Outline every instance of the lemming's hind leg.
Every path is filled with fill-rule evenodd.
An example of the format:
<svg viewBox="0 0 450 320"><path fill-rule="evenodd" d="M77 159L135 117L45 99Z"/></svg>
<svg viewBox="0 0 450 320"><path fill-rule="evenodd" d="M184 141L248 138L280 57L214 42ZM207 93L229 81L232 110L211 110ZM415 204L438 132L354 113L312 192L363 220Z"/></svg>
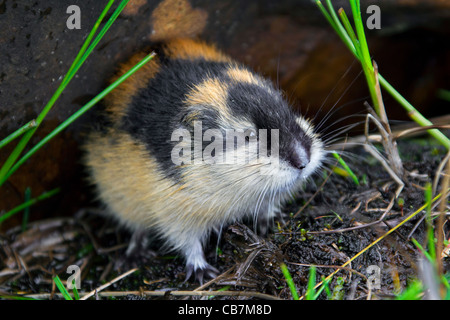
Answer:
<svg viewBox="0 0 450 320"><path fill-rule="evenodd" d="M203 279L206 277L214 278L218 274L218 270L206 262L205 258L204 253L200 239L195 237L191 237L187 242L181 249L185 257L186 261L186 281L194 274L196 280L203 284Z"/></svg>
<svg viewBox="0 0 450 320"><path fill-rule="evenodd" d="M139 228L133 231L128 247L126 251L126 256L129 258L137 257L141 254L143 250L148 250L149 243L148 236L148 230L147 230L143 228Z"/></svg>
<svg viewBox="0 0 450 320"><path fill-rule="evenodd" d="M149 234L147 229L142 228L138 228L133 231L131 238L124 256L123 256L116 260L115 264L115 268L118 269L125 265L129 264L136 265L137 262L145 260L150 257L153 257L157 254L152 250L150 248L150 241L148 237Z"/></svg>

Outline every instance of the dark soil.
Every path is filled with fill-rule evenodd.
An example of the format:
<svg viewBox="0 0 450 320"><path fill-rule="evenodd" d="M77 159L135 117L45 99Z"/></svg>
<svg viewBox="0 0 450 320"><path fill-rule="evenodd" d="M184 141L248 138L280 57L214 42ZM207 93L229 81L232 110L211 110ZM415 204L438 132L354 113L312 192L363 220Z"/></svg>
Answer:
<svg viewBox="0 0 450 320"><path fill-rule="evenodd" d="M358 187L349 179L334 173L327 177L327 172L305 188L296 200L286 206L283 219L275 221L273 231L263 237L252 232L252 225L236 224L229 227L222 236L216 251L217 239L211 239L209 251L209 260L222 274L201 290L218 290L227 286L226 290L254 292L256 297L242 297L238 299L254 299L266 294L283 299L293 299L280 268L281 262L287 265L300 296L305 294L311 265L317 265L316 282L329 275L404 219L424 205L424 192L421 187L432 180L446 150L427 141L416 140L403 142L399 145L405 168L415 175L410 175L401 196L405 200L402 208L396 203L383 222L353 230L344 229L377 221L393 197L396 187L381 165L361 150L355 150L347 161L362 183ZM103 291L124 293L114 299L200 299L189 295L183 297L170 295L150 296L148 292L190 291L199 287L193 280L185 281L183 259L156 251L159 245L154 243L140 256L128 261L123 259L130 235L94 213L100 209L87 208L71 218L56 218L34 222L23 233L18 226L0 235L0 294L6 295L43 294L34 297L60 299L51 277L57 274L63 280L68 279L67 266L75 264L81 267L81 292L86 293L134 267L139 268L136 272L109 286ZM330 291L340 289L342 299L366 299L368 295L369 266L378 266L380 271L380 288L371 292L371 299L391 298L407 287L410 281L419 277L417 262L422 255L409 239L413 237L424 244L426 225L422 222L412 231L424 213L421 212L394 232L371 247L334 276L329 284ZM449 258L444 258L444 267L447 273L450 269ZM213 299L236 299L229 296L217 296ZM296 215L308 199L312 200ZM327 295L323 292L318 299L326 299Z"/></svg>

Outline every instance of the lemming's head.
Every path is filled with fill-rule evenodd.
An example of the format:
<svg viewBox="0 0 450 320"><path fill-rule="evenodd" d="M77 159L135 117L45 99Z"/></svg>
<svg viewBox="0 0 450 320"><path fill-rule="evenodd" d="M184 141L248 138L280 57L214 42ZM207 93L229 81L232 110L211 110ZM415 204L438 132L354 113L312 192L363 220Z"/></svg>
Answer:
<svg viewBox="0 0 450 320"><path fill-rule="evenodd" d="M239 181L243 184L259 182L263 188L274 189L289 189L308 177L320 166L324 154L322 142L314 132L313 126L308 121L292 110L279 91L269 82L245 68L233 63L225 63L218 72L205 77L199 82L192 86L185 96L183 109L180 114L179 130L172 137L176 145L171 156L180 156L180 148L183 147L184 162L179 157L175 161L182 165L180 170L205 170L209 170L229 181ZM186 133L181 142L176 136L181 132Z"/></svg>

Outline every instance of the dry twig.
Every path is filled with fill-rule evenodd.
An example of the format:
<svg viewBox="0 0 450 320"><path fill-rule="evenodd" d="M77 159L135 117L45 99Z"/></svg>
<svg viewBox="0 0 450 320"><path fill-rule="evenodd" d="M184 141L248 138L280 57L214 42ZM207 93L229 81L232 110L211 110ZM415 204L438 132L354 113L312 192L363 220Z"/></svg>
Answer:
<svg viewBox="0 0 450 320"><path fill-rule="evenodd" d="M97 288L79 299L81 300L85 300L89 298L95 294L97 294L104 289L108 287L114 283L131 274L138 270L138 268L134 268L117 277L105 284Z"/></svg>

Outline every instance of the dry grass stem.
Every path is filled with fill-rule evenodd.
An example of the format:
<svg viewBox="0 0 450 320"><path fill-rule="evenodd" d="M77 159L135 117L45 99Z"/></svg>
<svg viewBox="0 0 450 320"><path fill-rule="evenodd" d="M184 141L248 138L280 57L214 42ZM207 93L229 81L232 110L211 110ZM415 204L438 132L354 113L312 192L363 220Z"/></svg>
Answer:
<svg viewBox="0 0 450 320"><path fill-rule="evenodd" d="M422 126L418 125L414 122L410 122L403 124L399 124L391 127L392 139L397 140L401 138L410 137L426 134L427 130L434 129L450 129L450 125L447 124L450 122L450 115L446 115L444 116L436 117L429 120L434 124L429 126ZM366 140L368 140L373 143L381 143L383 138L380 134L373 133L368 135L359 135L352 137L348 137L332 144L327 147L328 150L333 150L337 151L343 149L347 150L364 144Z"/></svg>
<svg viewBox="0 0 450 320"><path fill-rule="evenodd" d="M397 183L398 187L395 193L395 196L397 199L404 187L404 183L400 177L404 176L403 175L403 169L396 144L392 139L389 133L385 130L383 126L377 118L376 114L367 114L366 118L365 133L368 138L369 120L372 120L378 128L383 138L383 142L384 148L389 160L386 160L381 154L373 145L367 138L364 147L367 152L368 152L379 161L394 180Z"/></svg>
<svg viewBox="0 0 450 320"><path fill-rule="evenodd" d="M433 195L437 192L437 188L439 181L440 180L442 176L444 176L444 180L450 173L447 167L447 169L445 175L443 172L444 168L450 161L450 149L444 158L439 165L436 171L435 178L432 185ZM444 182L442 184L444 187ZM443 188L442 190L447 190Z"/></svg>
<svg viewBox="0 0 450 320"><path fill-rule="evenodd" d="M123 297L129 295L134 295L144 297L161 297L172 296L176 297L195 296L203 297L220 296L245 297L252 297L265 300L282 300L281 298L271 295L259 292L245 291L177 291L147 291L143 290L141 291L110 291L98 292L97 295L99 297ZM38 294L23 295L25 297L37 299L47 299L51 298L51 293L40 293ZM56 296L61 298L63 297L61 293L56 293L52 296Z"/></svg>
<svg viewBox="0 0 450 320"><path fill-rule="evenodd" d="M114 283L131 274L138 270L138 268L134 268L117 277L105 284L97 288L79 299L81 300L85 300L89 298L95 294L97 294L104 289L108 287Z"/></svg>

